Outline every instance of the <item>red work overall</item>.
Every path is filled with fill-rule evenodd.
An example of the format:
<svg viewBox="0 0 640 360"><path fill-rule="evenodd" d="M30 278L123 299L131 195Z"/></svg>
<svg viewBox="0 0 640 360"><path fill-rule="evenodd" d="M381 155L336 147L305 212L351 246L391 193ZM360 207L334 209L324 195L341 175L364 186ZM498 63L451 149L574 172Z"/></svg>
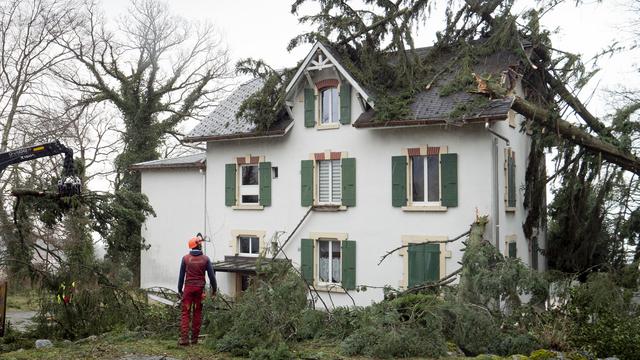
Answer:
<svg viewBox="0 0 640 360"><path fill-rule="evenodd" d="M184 256L182 260L185 267L185 283L182 299L181 338L181 342L187 342L189 338L189 328L191 317L191 311L193 308L193 317L191 329L191 342L196 344L200 332L202 317L202 306L203 292L205 284L205 274L209 265L210 267L210 261L208 257L204 255L192 255L191 253Z"/></svg>

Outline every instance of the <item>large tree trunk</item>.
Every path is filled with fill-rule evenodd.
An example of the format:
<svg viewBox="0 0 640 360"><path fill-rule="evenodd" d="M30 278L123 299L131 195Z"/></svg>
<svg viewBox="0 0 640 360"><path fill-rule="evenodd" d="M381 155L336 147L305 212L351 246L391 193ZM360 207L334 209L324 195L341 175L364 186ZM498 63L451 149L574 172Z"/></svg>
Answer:
<svg viewBox="0 0 640 360"><path fill-rule="evenodd" d="M591 152L602 156L602 158L621 167L621 168L640 175L640 160L635 156L604 140L589 134L584 130L567 121L555 116L549 111L516 96L512 109L550 131L555 132L561 137Z"/></svg>

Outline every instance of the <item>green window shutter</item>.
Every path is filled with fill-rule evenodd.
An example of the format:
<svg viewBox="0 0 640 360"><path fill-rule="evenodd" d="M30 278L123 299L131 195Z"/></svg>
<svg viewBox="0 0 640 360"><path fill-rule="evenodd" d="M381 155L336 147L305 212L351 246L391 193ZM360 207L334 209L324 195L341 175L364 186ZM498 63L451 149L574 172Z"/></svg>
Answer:
<svg viewBox="0 0 640 360"><path fill-rule="evenodd" d="M408 248L408 266L409 270L408 281L408 286L413 287L428 282L437 282L440 278L440 248L439 244L411 244Z"/></svg>
<svg viewBox="0 0 640 360"><path fill-rule="evenodd" d="M352 207L356 205L356 158L342 158L342 205Z"/></svg>
<svg viewBox="0 0 640 360"><path fill-rule="evenodd" d="M392 206L399 207L406 206L407 202L407 192L406 188L407 176L407 156L392 156Z"/></svg>
<svg viewBox="0 0 640 360"><path fill-rule="evenodd" d="M259 165L259 201L260 205L265 206L271 206L271 162L260 162Z"/></svg>
<svg viewBox="0 0 640 360"><path fill-rule="evenodd" d="M347 290L355 290L356 286L356 241L341 241L342 249L342 286Z"/></svg>
<svg viewBox="0 0 640 360"><path fill-rule="evenodd" d="M340 123L346 125L351 123L351 85L345 81L343 81L340 86Z"/></svg>
<svg viewBox="0 0 640 360"><path fill-rule="evenodd" d="M236 164L225 164L225 206L236 206L236 174L237 168Z"/></svg>
<svg viewBox="0 0 640 360"><path fill-rule="evenodd" d="M304 111L305 127L315 127L315 108L316 98L314 89L306 88L304 90Z"/></svg>
<svg viewBox="0 0 640 360"><path fill-rule="evenodd" d="M457 154L454 153L440 154L441 162L441 205L447 207L458 207L458 186L457 163L458 161Z"/></svg>
<svg viewBox="0 0 640 360"><path fill-rule="evenodd" d="M301 272L302 276L307 282L312 284L314 279L314 239L301 239L301 258L300 262L301 266Z"/></svg>
<svg viewBox="0 0 640 360"><path fill-rule="evenodd" d="M508 245L508 256L511 258L516 258L517 256L517 245L515 241L513 242L509 242Z"/></svg>
<svg viewBox="0 0 640 360"><path fill-rule="evenodd" d="M425 257L424 255L425 251L423 246L419 244L411 244L408 248L408 268L409 272L408 277L408 287L412 287L416 286L425 282L425 266L424 261Z"/></svg>
<svg viewBox="0 0 640 360"><path fill-rule="evenodd" d="M508 200L507 205L510 207L516 207L516 192L515 169L515 160L513 156L509 156L508 159Z"/></svg>
<svg viewBox="0 0 640 360"><path fill-rule="evenodd" d="M313 206L313 160L301 160L301 206Z"/></svg>
<svg viewBox="0 0 640 360"><path fill-rule="evenodd" d="M436 282L440 280L440 245L436 243L437 244L424 244L425 250L425 280L428 282Z"/></svg>

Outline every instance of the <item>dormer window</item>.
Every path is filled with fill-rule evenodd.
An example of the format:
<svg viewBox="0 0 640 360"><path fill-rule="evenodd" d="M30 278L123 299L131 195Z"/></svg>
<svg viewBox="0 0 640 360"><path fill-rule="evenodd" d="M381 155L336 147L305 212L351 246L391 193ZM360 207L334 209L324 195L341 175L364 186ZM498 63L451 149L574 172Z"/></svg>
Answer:
<svg viewBox="0 0 640 360"><path fill-rule="evenodd" d="M338 99L339 95L338 91L336 87L331 87L321 90L321 106L322 112L321 123L324 124L338 123L340 119L339 116L339 106Z"/></svg>

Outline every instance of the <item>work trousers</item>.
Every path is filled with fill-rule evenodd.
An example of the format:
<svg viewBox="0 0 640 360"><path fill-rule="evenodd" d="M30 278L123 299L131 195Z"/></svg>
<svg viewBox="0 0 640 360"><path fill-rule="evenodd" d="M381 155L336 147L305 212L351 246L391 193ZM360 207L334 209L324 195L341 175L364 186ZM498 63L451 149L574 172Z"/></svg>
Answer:
<svg viewBox="0 0 640 360"><path fill-rule="evenodd" d="M202 297L204 288L200 286L194 286L186 285L184 288L182 300L181 336L181 342L188 342L189 336L189 327L191 319L191 311L193 308L193 314L191 330L191 342L196 343L199 335L202 321Z"/></svg>

